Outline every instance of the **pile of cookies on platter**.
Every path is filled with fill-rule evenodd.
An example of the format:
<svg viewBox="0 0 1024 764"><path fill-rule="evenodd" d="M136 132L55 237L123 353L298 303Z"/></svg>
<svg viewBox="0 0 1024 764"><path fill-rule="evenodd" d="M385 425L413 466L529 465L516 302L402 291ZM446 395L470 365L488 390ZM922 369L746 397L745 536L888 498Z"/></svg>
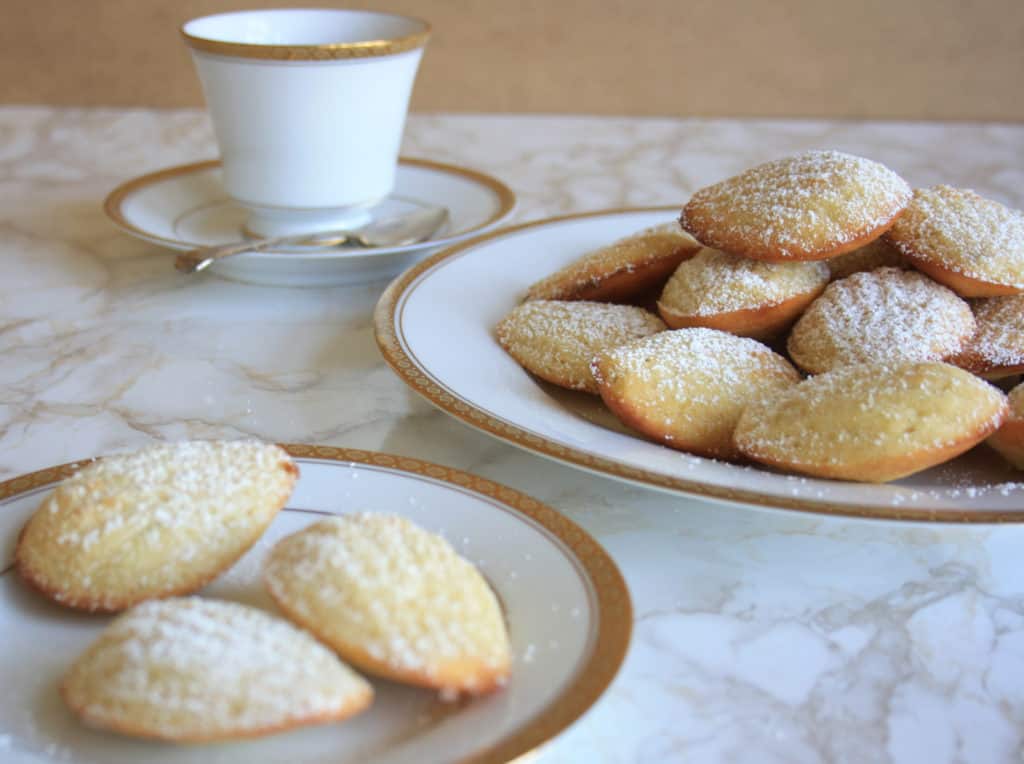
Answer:
<svg viewBox="0 0 1024 764"><path fill-rule="evenodd" d="M641 231L597 249L531 285L524 300L495 327L498 341L521 366L550 383L598 395L622 422L649 439L686 452L729 461L758 463L792 473L865 482L887 482L942 463L985 441L1024 470L1024 386L1005 394L1024 369L1024 214L970 191L943 185L914 190L892 170L873 160L834 151L813 151L758 166L696 192L683 208L680 221Z"/></svg>
<svg viewBox="0 0 1024 764"><path fill-rule="evenodd" d="M488 692L505 684L510 670L509 642L500 605L482 575L443 539L396 515L358 514L326 518L276 542L264 563L264 584L285 618L239 603L189 595L225 571L260 538L292 492L299 470L283 448L253 441L171 443L90 463L57 486L30 518L19 537L15 555L17 573L27 585L65 607L93 613L120 613L67 671L59 690L68 707L88 725L129 735L175 742L205 742L259 736L300 726L343 720L371 706L373 686L356 671L435 690L447 699Z"/></svg>

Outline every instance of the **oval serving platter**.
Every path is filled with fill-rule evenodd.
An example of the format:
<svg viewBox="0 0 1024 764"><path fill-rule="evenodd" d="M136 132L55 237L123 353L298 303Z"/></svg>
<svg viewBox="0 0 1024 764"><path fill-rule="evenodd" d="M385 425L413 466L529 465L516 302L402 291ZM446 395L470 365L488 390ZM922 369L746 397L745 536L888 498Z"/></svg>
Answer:
<svg viewBox="0 0 1024 764"><path fill-rule="evenodd" d="M380 298L375 313L376 340L386 361L405 383L436 406L469 425L506 442L583 470L675 494L752 507L903 521L972 522L1024 522L1024 478L983 445L953 461L890 484L872 485L801 477L689 455L645 440L620 425L595 397L556 388L529 375L505 353L492 336L494 325L520 301L528 286L589 251L647 227L668 222L679 216L677 206L600 211L546 219L499 230L437 253L397 277Z"/></svg>

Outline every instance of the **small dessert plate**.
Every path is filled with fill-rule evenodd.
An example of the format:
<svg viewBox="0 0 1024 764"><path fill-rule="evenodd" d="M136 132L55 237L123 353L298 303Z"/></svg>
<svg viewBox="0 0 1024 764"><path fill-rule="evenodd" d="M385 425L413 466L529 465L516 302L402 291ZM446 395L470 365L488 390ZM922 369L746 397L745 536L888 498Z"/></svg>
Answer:
<svg viewBox="0 0 1024 764"><path fill-rule="evenodd" d="M426 762L497 764L526 756L570 725L597 701L619 670L629 643L633 612L627 587L613 560L587 532L551 508L519 492L476 475L407 457L326 446L288 445L301 471L293 495L256 545L198 595L247 604L281 616L262 584L263 559L278 540L326 517L355 512L384 512L401 515L446 539L481 570L501 604L509 630L513 669L505 688L479 698L448 703L435 692L371 678L376 697L370 709L347 721L217 745L172 745L116 735L84 726L62 703L59 692L60 677L112 619L66 609L29 590L18 578L11 563L19 531L47 493L77 465L63 465L0 482L0 664L3 668L0 701L0 761L9 764L60 762L80 764L246 764L250 762L290 762L306 764L415 764Z"/></svg>
<svg viewBox="0 0 1024 764"><path fill-rule="evenodd" d="M424 207L443 205L449 210L449 222L430 239L414 244L391 248L271 251L239 255L212 265L210 270L228 279L259 284L285 286L326 286L356 284L389 278L436 249L461 241L495 227L509 216L515 205L515 193L498 179L475 170L425 160L402 157L399 163L394 191L371 211L375 219L391 218ZM173 167L129 180L110 193L104 203L104 211L122 230L139 238L179 251L245 239L243 227L250 212L229 197L223 187L220 163L214 160Z"/></svg>

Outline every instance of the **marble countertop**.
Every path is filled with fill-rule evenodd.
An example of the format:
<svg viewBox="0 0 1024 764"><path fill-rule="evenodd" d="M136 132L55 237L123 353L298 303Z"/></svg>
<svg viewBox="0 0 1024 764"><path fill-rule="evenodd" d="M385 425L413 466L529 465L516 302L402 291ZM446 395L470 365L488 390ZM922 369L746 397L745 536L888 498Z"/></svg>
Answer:
<svg viewBox="0 0 1024 764"><path fill-rule="evenodd" d="M209 122L199 111L80 110L0 108L0 477L165 439L255 436L267 440L332 444L415 456L481 474L548 502L594 534L617 560L633 593L636 618L632 648L616 682L585 717L541 752L543 762L1019 762L1024 748L1024 528L902 525L739 509L661 494L559 466L471 430L417 398L384 364L374 342L371 313L384 284L314 289L256 287L205 276L189 279L172 272L168 252L117 231L103 215L99 203L116 184L154 169L216 156ZM886 162L916 186L944 182L967 187L1019 208L1024 206L1024 125L685 120L570 117L413 115L402 153L475 167L504 179L520 198L515 221L606 207L682 203L693 189L767 159L810 148L838 148Z"/></svg>

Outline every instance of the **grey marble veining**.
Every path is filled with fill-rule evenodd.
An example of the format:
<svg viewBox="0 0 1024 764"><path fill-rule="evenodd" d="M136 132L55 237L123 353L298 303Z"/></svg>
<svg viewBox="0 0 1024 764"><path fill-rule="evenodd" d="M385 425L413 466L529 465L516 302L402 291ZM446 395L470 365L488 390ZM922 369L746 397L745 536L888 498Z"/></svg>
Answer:
<svg viewBox="0 0 1024 764"><path fill-rule="evenodd" d="M251 435L271 440L333 444L412 455L480 473L548 501L596 535L618 561L633 593L636 615L633 647L618 680L585 718L545 749L539 759L552 762L899 762L929 764L1021 761L1024 747L1024 528L911 526L736 509L636 488L550 463L470 430L418 399L382 362L373 339L371 312L383 284L327 289L278 289L175 274L168 251L118 232L103 215L99 202L117 183L155 169L216 156L209 124L202 112L2 108L0 126L0 478L160 439ZM838 148L882 160L917 186L948 181L1024 208L1024 126L991 125L413 115L403 153L477 168L503 178L518 194L517 221L598 208L682 203L693 189L761 161L808 148Z"/></svg>

